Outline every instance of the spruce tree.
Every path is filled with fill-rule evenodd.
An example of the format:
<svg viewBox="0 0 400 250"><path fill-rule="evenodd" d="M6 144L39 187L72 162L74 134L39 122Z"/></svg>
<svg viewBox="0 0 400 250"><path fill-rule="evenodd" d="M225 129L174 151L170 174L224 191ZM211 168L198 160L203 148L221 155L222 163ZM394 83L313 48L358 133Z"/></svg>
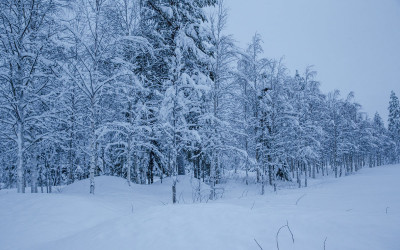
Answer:
<svg viewBox="0 0 400 250"><path fill-rule="evenodd" d="M389 106L388 128L390 135L392 139L395 143L395 147L393 151L393 154L392 161L397 162L399 162L400 157L399 159L398 153L399 155L400 141L400 107L399 100L394 91L391 91Z"/></svg>

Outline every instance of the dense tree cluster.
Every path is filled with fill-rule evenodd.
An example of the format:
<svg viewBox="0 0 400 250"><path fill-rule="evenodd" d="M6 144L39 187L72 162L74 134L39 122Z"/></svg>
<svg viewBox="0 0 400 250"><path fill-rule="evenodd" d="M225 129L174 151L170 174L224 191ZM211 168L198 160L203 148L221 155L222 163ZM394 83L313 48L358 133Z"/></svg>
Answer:
<svg viewBox="0 0 400 250"><path fill-rule="evenodd" d="M90 192L95 193L95 175L112 175L126 178L128 183L151 184L157 178L171 177L174 203L176 199L177 174L190 174L211 186L210 199L215 198L215 186L223 180L225 171L243 171L246 184L261 183L263 194L265 185L274 185L278 180L296 181L299 187L307 184L307 179L332 173L337 177L349 174L366 165L373 166L399 162L400 144L400 104L393 91L390 98L388 130L377 113L371 121L353 99L353 92L341 99L338 91L324 95L320 90L315 71L310 66L302 73L290 74L281 61L263 57L262 40L257 33L244 51L236 47L232 37L224 34L227 14L222 1L206 0L1 0L0 7L0 182L4 188L18 187L18 192L25 192L25 187L30 185L32 193L44 188L50 193L52 186L67 184L90 177Z"/></svg>

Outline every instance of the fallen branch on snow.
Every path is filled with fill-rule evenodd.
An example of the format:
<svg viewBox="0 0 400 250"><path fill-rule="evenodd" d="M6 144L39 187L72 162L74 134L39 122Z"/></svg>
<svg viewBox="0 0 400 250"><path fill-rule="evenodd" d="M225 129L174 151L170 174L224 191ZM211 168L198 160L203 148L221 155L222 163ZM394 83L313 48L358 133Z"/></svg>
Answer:
<svg viewBox="0 0 400 250"><path fill-rule="evenodd" d="M276 241L277 249L279 250L279 239L278 241L279 234L281 230L282 229L286 227L290 233L292 238L292 242L294 243L294 237L292 232L288 224L288 220L286 224L286 225L283 226L279 228L279 230L277 232L276 237Z"/></svg>
<svg viewBox="0 0 400 250"><path fill-rule="evenodd" d="M298 205L298 202L305 196L307 195L305 194L301 196L297 199L297 200L295 204L296 205Z"/></svg>
<svg viewBox="0 0 400 250"><path fill-rule="evenodd" d="M263 250L263 249L260 244L259 244L255 238L254 239L254 240L261 250Z"/></svg>

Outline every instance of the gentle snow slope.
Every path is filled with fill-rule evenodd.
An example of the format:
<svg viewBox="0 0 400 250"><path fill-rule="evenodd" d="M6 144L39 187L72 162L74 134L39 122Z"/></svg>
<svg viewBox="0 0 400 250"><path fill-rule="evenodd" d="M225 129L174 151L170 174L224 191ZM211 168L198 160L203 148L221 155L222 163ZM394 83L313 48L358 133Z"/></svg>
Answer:
<svg viewBox="0 0 400 250"><path fill-rule="evenodd" d="M326 249L395 250L400 249L400 190L398 182L400 175L400 165L369 169L364 169L355 175L337 179L330 178L312 182L310 188L278 190L277 195L269 190L265 196L257 195L259 186L246 186L239 183L230 183L225 186L225 198L206 203L192 203L192 188L196 187L196 182L191 183L189 178L182 178L178 186L178 193L182 204L170 205L170 180L149 186L134 185L130 188L123 179L112 177L96 177L96 196L87 195L89 184L87 180L79 182L62 189L60 193L48 194L16 194L15 190L0 190L0 249L175 249L259 249L254 239L265 249L276 249L276 234L279 228L287 223L294 235L294 244L287 229L283 228L279 236L279 249L324 249L324 242L326 238Z"/></svg>

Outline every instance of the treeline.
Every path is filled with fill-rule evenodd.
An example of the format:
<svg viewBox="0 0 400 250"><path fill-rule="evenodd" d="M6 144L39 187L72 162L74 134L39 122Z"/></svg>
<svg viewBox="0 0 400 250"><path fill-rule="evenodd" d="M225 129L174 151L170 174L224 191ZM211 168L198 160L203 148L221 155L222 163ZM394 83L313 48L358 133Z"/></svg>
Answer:
<svg viewBox="0 0 400 250"><path fill-rule="evenodd" d="M372 120L360 111L360 105L354 102L352 93L342 99L337 91L326 95L321 93L315 72L309 67L302 73L290 74L281 61L263 57L261 36L255 34L246 50L236 48L233 37L224 33L227 17L223 1L209 0L1 0L0 5L0 181L5 188L17 187L19 192L25 192L25 187L30 186L33 193L39 188L68 184L81 179L90 178L90 193L95 193L95 175L110 175L124 177L130 183L150 184L157 178L173 177L173 201L176 201L176 175L189 173L209 184L211 188L210 199L215 197L215 185L221 181L225 170L244 171L246 184L254 181L262 183L262 194L267 184L272 185L278 180L297 181L299 187L307 184L307 179L333 172L336 177L349 174L367 165L372 166L399 162L400 140L400 103L394 93L390 96L390 113L388 130L377 113ZM250 173L255 173L256 178L249 178Z"/></svg>

